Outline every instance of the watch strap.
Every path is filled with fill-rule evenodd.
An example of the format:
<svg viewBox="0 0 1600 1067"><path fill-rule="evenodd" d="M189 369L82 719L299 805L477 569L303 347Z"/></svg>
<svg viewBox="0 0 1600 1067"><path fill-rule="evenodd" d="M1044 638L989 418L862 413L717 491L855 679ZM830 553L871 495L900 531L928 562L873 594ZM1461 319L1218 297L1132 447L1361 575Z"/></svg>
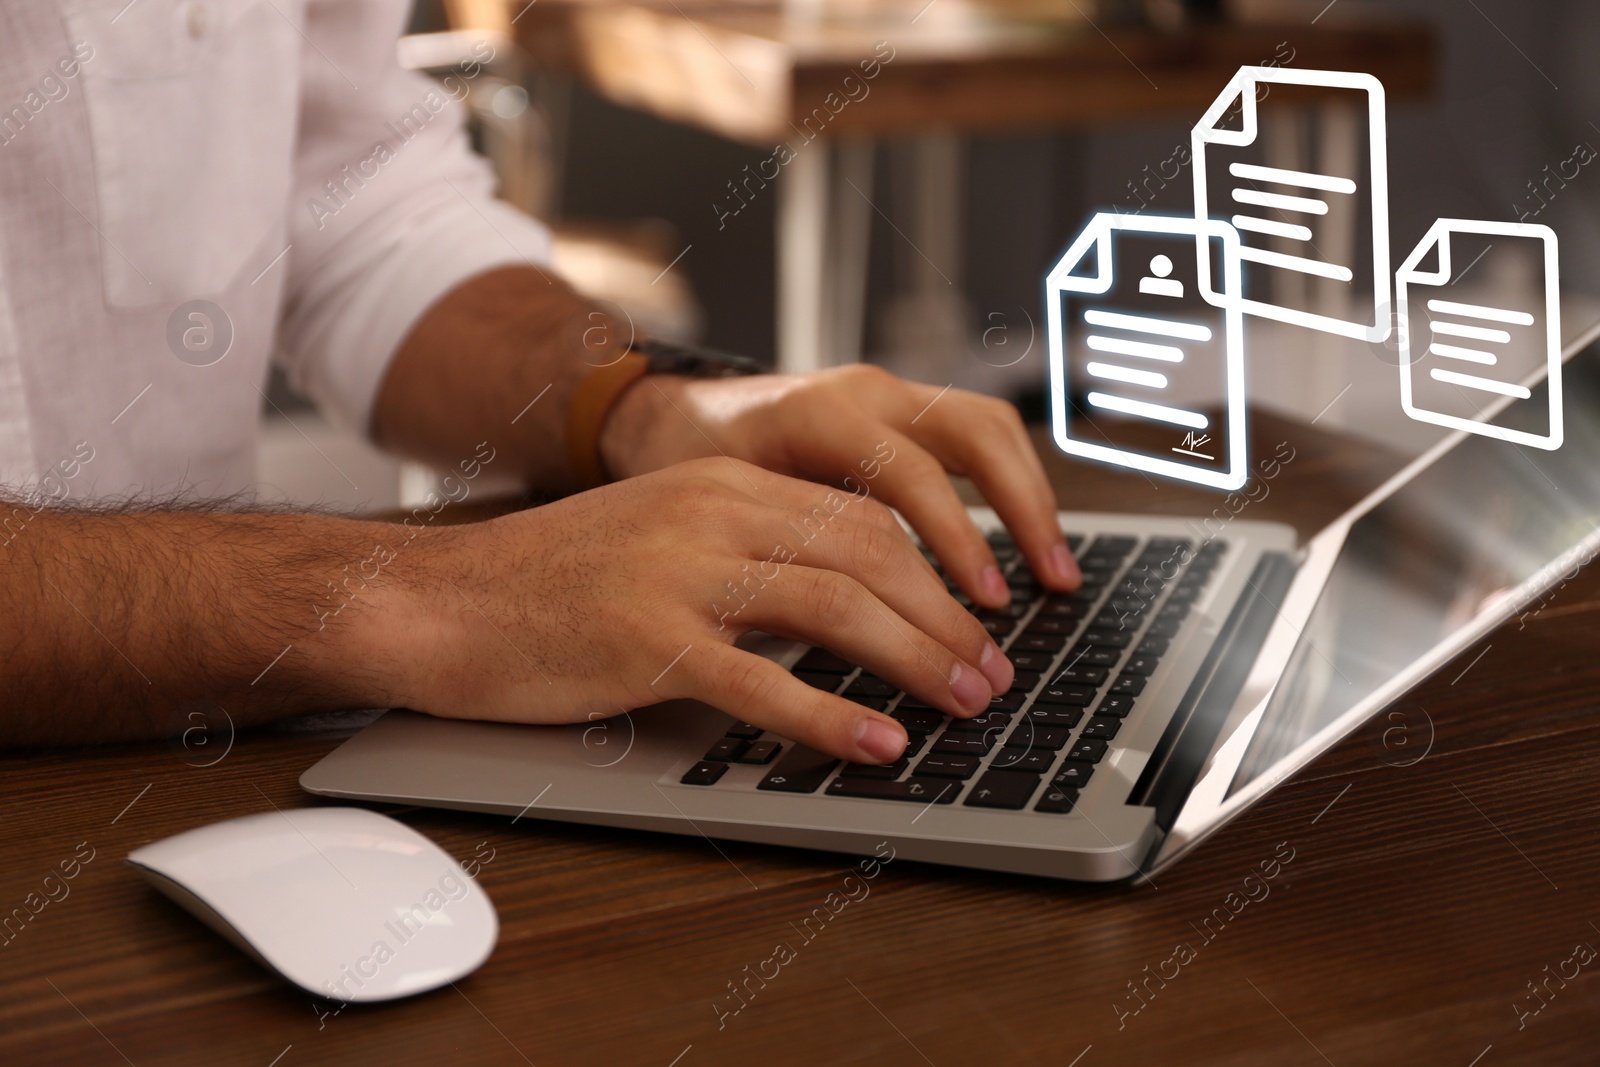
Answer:
<svg viewBox="0 0 1600 1067"><path fill-rule="evenodd" d="M565 437L568 462L586 488L592 488L606 483L609 479L600 451L600 438L606 419L624 391L651 370L650 359L630 351L611 363L590 370L579 383L571 397L566 412Z"/></svg>

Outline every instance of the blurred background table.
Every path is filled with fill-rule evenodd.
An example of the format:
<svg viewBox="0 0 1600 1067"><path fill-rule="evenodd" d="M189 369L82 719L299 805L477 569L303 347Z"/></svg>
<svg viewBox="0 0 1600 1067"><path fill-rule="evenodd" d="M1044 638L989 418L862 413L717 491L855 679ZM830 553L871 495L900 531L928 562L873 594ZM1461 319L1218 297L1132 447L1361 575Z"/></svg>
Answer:
<svg viewBox="0 0 1600 1067"><path fill-rule="evenodd" d="M511 33L544 73L576 81L616 103L756 146L792 145L794 157L781 168L777 225L777 354L781 369L806 370L860 359L864 313L876 145L897 141L890 167L896 202L913 206L896 228L908 246L898 256L906 287L892 312L898 348L916 348L934 367L966 356L939 340L962 336L962 137L1012 130L1082 128L1156 117L1195 122L1240 66L1263 65L1370 72L1384 83L1391 100L1419 99L1430 91L1435 77L1435 34L1427 22L1383 16L1353 4L1336 6L1310 24L1272 19L1206 21L1162 27L1118 19L1112 3L1042 0L448 0L456 23ZM1317 95L1286 92L1269 97L1267 147L1271 165L1310 170L1316 159L1347 158L1358 152L1362 130L1349 116L1321 106ZM727 203L733 209L767 182L744 173L730 176ZM845 100L847 76L866 94L836 110L824 102ZM877 61L877 76L862 80L860 64Z"/></svg>
<svg viewBox="0 0 1600 1067"><path fill-rule="evenodd" d="M474 1064L639 1064L674 1067L756 1063L944 1067L971 1063L1068 1067L1167 1064L1591 1064L1600 985L1590 965L1566 980L1551 977L1580 943L1600 945L1599 661L1594 650L1600 581L1587 569L1524 625L1511 621L1411 693L1399 719L1381 717L1319 759L1148 887L1082 886L896 861L720 1030L713 1005L840 884L853 860L834 855L446 811L386 807L478 871L503 921L499 947L481 970L450 988L401 1002L339 1011L287 987L147 886L121 859L137 845L218 819L320 803L297 789L297 777L349 731L252 730L227 743L218 722L206 745L141 744L0 757L0 916L12 915L83 842L95 858L1 945L0 1062L11 1064ZM1287 439L1297 454L1248 516L1289 522L1308 534L1396 468L1398 456L1262 414L1253 435L1263 456ZM1206 514L1216 496L1045 453L1056 488L1073 507ZM1277 879L1119 1028L1131 981L1143 982L1283 842L1295 856Z"/></svg>

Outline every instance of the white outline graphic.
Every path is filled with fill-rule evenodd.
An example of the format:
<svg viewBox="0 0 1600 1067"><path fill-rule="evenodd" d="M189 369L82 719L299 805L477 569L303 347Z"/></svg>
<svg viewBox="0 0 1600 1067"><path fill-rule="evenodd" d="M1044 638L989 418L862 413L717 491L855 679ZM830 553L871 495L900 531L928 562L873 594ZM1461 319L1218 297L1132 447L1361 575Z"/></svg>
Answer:
<svg viewBox="0 0 1600 1067"><path fill-rule="evenodd" d="M1241 301L1237 299L1240 281L1239 234L1221 221L1180 216L1138 216L1104 212L1094 215L1046 277L1046 293L1052 429L1055 442L1065 453L1230 491L1242 488L1248 479L1244 353ZM1219 471L1156 456L1145 455L1073 436L1069 418L1066 333L1063 317L1064 294L1103 295L1113 287L1113 231L1132 231L1194 237L1197 260L1209 275L1210 239L1223 241L1224 295L1214 294L1206 286L1199 295L1223 312L1226 401L1227 468ZM1089 364L1088 372L1105 381L1128 381L1157 388L1167 385L1160 365L1181 363L1185 352L1175 344L1096 337L1087 340L1087 346L1098 352L1142 357L1153 364L1149 370L1138 371L1097 363ZM1116 327L1120 323L1137 325L1140 332L1175 341L1210 341L1210 327L1130 315L1108 309L1086 309L1083 316L1089 324ZM1211 428L1204 416L1130 398L1094 391L1087 395L1091 405L1172 424L1193 431ZM1096 254L1096 274L1091 278L1071 273L1092 249Z"/></svg>
<svg viewBox="0 0 1600 1067"><path fill-rule="evenodd" d="M1561 363L1558 236L1549 227L1539 224L1439 218L1397 271L1395 281L1397 315L1402 325L1399 340L1402 408L1414 420L1462 430L1512 443L1550 450L1560 448L1564 438ZM1544 321L1550 433L1540 435L1434 411L1414 403L1414 337L1426 326L1428 337L1426 352L1460 362L1461 370L1432 367L1429 377L1442 383L1492 394L1493 398L1529 399L1531 391L1526 385L1485 376L1485 369L1498 363L1492 346L1511 342L1512 336L1507 326L1534 327L1538 321L1532 314L1441 299L1428 299L1426 310L1471 321L1435 320L1428 313L1410 316L1408 288L1411 284L1449 285L1452 275L1451 236L1461 233L1540 239L1544 244ZM1438 251L1438 270L1419 271L1418 264L1436 247Z"/></svg>
<svg viewBox="0 0 1600 1067"><path fill-rule="evenodd" d="M1371 223L1373 308L1370 322L1353 322L1257 300L1240 299L1243 312L1341 336L1380 344L1390 336L1390 273L1385 90L1371 74L1255 66L1242 66L1191 131L1195 218L1211 218L1207 179L1208 145L1239 147L1257 142L1257 90L1259 83L1285 83L1350 89L1367 93L1368 177ZM1305 242L1316 252L1311 218L1269 219L1238 213L1241 206L1318 217L1328 214L1328 202L1315 195L1294 195L1237 187L1228 203L1215 205L1219 217L1227 216L1238 230L1284 240ZM1348 177L1302 172L1237 162L1230 164L1229 173L1245 181L1263 181L1329 195L1356 195L1361 183ZM1240 257L1249 262L1346 283L1358 281L1350 266L1252 246L1240 239ZM1217 128L1237 98L1242 110L1242 128L1236 132ZM1209 261L1200 258L1200 285L1210 291Z"/></svg>

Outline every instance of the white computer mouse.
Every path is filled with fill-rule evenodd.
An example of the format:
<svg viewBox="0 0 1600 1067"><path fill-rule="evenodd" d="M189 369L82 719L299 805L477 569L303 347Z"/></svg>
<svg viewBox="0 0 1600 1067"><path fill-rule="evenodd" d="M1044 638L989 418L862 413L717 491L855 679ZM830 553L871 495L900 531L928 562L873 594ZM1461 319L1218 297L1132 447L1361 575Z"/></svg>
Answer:
<svg viewBox="0 0 1600 1067"><path fill-rule="evenodd" d="M198 828L134 850L126 859L158 889L292 983L313 994L344 1002L383 1001L434 989L472 972L488 958L498 938L498 919L488 896L451 856L422 835L394 819L360 808L320 807L263 813Z"/></svg>

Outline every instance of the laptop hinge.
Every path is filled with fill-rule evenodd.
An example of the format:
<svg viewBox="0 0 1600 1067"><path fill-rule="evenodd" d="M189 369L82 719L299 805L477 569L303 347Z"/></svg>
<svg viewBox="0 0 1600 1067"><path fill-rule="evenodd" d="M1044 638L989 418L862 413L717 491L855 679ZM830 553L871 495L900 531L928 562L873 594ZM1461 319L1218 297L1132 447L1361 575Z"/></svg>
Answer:
<svg viewBox="0 0 1600 1067"><path fill-rule="evenodd" d="M1255 566L1243 594L1236 601L1126 802L1156 808L1156 821L1163 831L1169 829L1196 779L1224 721L1242 689L1256 657L1277 617L1276 604L1281 602L1296 572L1290 556L1274 552L1264 554Z"/></svg>

